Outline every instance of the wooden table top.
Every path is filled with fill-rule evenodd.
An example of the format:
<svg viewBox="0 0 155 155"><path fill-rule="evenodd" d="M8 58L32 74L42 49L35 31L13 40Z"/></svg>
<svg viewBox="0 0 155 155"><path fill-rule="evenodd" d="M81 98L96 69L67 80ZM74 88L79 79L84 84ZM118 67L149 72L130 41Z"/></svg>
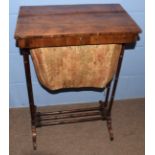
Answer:
<svg viewBox="0 0 155 155"><path fill-rule="evenodd" d="M127 43L136 42L138 35L141 31L138 25L134 21L127 13L119 4L93 4L91 5L69 5L47 6L24 6L20 8L20 10L17 22L15 36L16 42L18 47L23 48L31 48L42 47L57 46L80 45L102 44L113 43Z"/></svg>

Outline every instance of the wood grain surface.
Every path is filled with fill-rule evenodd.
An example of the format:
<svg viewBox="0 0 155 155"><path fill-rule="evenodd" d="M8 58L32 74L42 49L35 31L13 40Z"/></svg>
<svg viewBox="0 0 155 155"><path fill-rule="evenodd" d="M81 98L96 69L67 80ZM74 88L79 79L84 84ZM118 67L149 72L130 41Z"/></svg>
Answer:
<svg viewBox="0 0 155 155"><path fill-rule="evenodd" d="M141 31L138 26L127 13L119 4L94 4L92 5L70 5L48 6L24 6L20 8L16 29L15 36L16 41L18 47L23 48L32 48L41 47L58 46L81 45L103 44L112 43L130 43L136 41L138 35Z"/></svg>

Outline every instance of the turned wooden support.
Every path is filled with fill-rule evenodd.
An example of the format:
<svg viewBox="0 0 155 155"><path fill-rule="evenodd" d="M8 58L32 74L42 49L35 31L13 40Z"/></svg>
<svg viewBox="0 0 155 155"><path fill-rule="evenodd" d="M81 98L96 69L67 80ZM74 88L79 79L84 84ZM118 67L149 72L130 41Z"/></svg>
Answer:
<svg viewBox="0 0 155 155"><path fill-rule="evenodd" d="M31 77L30 67L29 58L29 50L27 49L21 49L21 54L23 54L23 58L24 66L25 70L26 80L28 95L30 109L31 119L32 136L33 144L33 148L36 149L36 135L37 137L36 130L36 107L34 103L33 92Z"/></svg>

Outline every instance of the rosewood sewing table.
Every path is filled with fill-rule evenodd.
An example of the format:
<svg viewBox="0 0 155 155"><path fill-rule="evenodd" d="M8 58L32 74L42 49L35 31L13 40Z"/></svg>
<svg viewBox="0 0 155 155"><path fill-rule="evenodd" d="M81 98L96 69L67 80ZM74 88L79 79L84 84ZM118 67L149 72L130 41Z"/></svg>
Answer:
<svg viewBox="0 0 155 155"><path fill-rule="evenodd" d="M31 117L32 131L33 145L36 150L36 128L42 126L61 124L68 123L80 122L97 120L101 119L107 121L107 125L111 141L113 137L111 122L111 111L112 107L117 84L122 61L123 56L124 52L124 48L125 44L133 43L137 41L138 35L141 31L137 24L133 20L122 7L121 5L117 4L94 4L92 5L73 5L51 6L22 6L20 9L18 18L17 23L15 35L16 42L16 46L20 48L20 51L23 57L24 63L27 86ZM113 44L120 45L121 49L117 65L117 69L113 80L113 84L111 84L112 79L107 83L105 87L106 93L105 101L100 101L100 107L87 108L81 109L76 109L44 113L38 112L36 106L34 102L32 84L30 71L29 58L30 51L41 48L62 47L76 46L91 45L110 45ZM49 118L44 120L44 116L46 116ZM112 86L112 91L109 90Z"/></svg>

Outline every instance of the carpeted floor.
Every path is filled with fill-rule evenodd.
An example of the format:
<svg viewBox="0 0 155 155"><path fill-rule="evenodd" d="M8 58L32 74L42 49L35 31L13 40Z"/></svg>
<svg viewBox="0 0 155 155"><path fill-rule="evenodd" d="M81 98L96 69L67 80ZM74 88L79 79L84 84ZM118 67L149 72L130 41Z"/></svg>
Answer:
<svg viewBox="0 0 155 155"><path fill-rule="evenodd" d="M10 155L144 155L145 139L145 112L145 108L144 99L139 99L135 100L129 100L117 102L114 105L112 113L114 136L115 140L112 142L110 141L106 125L106 122L101 121L80 123L73 124L61 125L49 127L38 128L37 131L38 134L37 139L37 143L38 147L36 151L33 151L32 146L31 136L30 121L29 110L26 108L10 109ZM43 109L45 110L49 108L56 109L62 108L63 109L69 106L54 106ZM72 105L75 107L79 107L79 105ZM81 106L85 106L87 105L80 105Z"/></svg>

